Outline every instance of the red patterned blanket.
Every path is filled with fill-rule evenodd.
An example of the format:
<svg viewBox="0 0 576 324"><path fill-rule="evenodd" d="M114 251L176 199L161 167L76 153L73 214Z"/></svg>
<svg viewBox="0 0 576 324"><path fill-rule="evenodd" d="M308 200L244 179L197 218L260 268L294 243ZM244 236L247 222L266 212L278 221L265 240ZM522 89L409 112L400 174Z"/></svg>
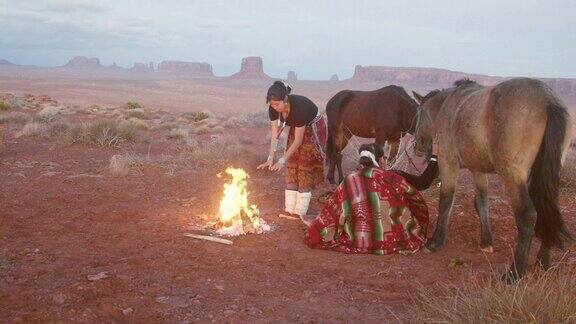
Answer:
<svg viewBox="0 0 576 324"><path fill-rule="evenodd" d="M347 176L330 197L318 216L311 224L305 237L305 243L312 248L327 249L348 253L372 253L376 254L411 253L418 251L426 241L429 220L427 206L420 193L411 186L399 175L393 172L374 167L357 171Z"/></svg>

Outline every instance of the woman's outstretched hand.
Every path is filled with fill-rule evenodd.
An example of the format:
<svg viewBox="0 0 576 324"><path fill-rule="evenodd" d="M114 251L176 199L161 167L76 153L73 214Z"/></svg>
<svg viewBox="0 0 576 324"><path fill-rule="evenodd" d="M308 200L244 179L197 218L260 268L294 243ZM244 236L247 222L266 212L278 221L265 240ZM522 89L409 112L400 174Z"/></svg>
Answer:
<svg viewBox="0 0 576 324"><path fill-rule="evenodd" d="M272 171L278 171L282 169L284 165L279 162L276 163L269 168Z"/></svg>
<svg viewBox="0 0 576 324"><path fill-rule="evenodd" d="M270 169L272 167L273 163L271 160L267 160L267 161L261 164L257 167L258 170L262 169L266 169L266 168Z"/></svg>

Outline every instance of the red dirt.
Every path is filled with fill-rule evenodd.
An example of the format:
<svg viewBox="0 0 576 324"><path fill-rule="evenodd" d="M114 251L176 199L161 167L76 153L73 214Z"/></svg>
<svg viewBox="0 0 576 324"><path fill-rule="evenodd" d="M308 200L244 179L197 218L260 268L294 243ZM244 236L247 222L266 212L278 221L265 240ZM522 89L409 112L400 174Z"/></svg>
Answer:
<svg viewBox="0 0 576 324"><path fill-rule="evenodd" d="M341 322L345 321L380 322L396 318L411 319L411 299L417 288L434 289L435 285L449 282L460 284L472 275L487 275L493 267L500 272L507 266L516 233L511 211L497 179L492 176L490 184L490 216L495 242L495 253L487 255L479 251L479 223L472 204L473 192L467 172L462 175L445 248L433 254L420 253L409 256L346 255L333 252L308 249L302 242L304 228L300 223L275 217L283 203L282 178L276 174L250 169L250 200L258 205L263 216L275 228L271 233L234 238L232 246L194 240L183 236L191 226L202 222L202 215L216 212L222 189L222 182L215 175L219 170L185 167L170 177L158 168L145 169L143 174L117 178L108 173L109 157L127 150L80 146L65 146L55 139L16 138L10 126L0 125L1 140L4 144L0 157L0 316L6 322L37 322L56 321L79 322L176 322L181 321L250 322L254 321ZM561 201L562 210L572 232L576 232L576 205L573 195L563 195ZM153 141L149 144L137 144L131 151L156 154L175 152L175 145ZM235 135L248 136L259 143L267 130L240 129ZM107 278L89 282L86 276L106 272ZM448 267L453 258L464 260L465 266ZM430 202L433 224L436 217L436 203ZM554 261L558 260L562 253L554 251ZM572 246L568 257L575 257ZM536 242L533 247L533 256L538 246Z"/></svg>
<svg viewBox="0 0 576 324"><path fill-rule="evenodd" d="M495 254L485 255L478 250L479 224L473 211L470 185L458 195L446 247L435 254L420 253L410 256L347 255L309 249L302 243L303 227L297 222L274 217L282 204L282 181L278 175L251 170L251 200L258 204L265 219L274 226L274 231L264 235L250 235L233 239L234 245L228 246L194 240L183 236L190 225L200 221L200 215L216 212L222 184L214 175L217 171L184 169L172 178L155 169L142 174L113 179L107 171L109 158L119 150L79 146L65 147L57 141L16 138L3 126L3 141L0 201L2 202L0 237L0 316L7 321L132 321L136 322L217 321L380 321L398 316L404 318L409 315L410 296L417 287L432 288L436 283L457 282L475 273L486 274L493 267L500 270L506 265L515 236L514 221L496 181L491 181L490 208L495 241ZM576 206L572 197L562 197L562 209L572 231L576 230L574 219ZM109 278L89 282L86 276L106 271ZM465 260L466 266L449 268L448 264L453 257ZM171 148L153 146L153 153L158 154ZM69 178L78 174L101 176ZM196 196L191 206L183 200ZM143 145L134 150L147 152ZM555 251L553 259L558 260L560 253Z"/></svg>

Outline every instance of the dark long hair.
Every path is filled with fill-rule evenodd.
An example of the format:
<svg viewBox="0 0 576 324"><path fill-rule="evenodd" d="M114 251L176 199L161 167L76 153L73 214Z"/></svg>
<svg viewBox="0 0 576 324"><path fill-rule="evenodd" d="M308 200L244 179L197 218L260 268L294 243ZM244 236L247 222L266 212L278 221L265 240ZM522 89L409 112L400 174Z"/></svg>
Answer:
<svg viewBox="0 0 576 324"><path fill-rule="evenodd" d="M284 101L291 92L292 91L292 87L288 84L282 81L275 81L269 88L267 92L266 99L267 104L270 100L280 101Z"/></svg>

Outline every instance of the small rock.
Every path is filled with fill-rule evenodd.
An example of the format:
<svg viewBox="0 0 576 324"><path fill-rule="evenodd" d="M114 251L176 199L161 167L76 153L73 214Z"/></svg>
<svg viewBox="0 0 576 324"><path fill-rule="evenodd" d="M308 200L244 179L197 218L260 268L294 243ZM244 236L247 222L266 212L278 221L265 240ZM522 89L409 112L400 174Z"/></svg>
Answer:
<svg viewBox="0 0 576 324"><path fill-rule="evenodd" d="M95 281L107 278L109 277L106 271L95 274L89 275L88 274L87 279L90 281Z"/></svg>
<svg viewBox="0 0 576 324"><path fill-rule="evenodd" d="M129 315L134 311L133 308L129 307L130 308L127 308L123 310L122 311L123 314L125 315Z"/></svg>
<svg viewBox="0 0 576 324"><path fill-rule="evenodd" d="M215 288L220 291L224 291L224 286L222 285L215 285Z"/></svg>

